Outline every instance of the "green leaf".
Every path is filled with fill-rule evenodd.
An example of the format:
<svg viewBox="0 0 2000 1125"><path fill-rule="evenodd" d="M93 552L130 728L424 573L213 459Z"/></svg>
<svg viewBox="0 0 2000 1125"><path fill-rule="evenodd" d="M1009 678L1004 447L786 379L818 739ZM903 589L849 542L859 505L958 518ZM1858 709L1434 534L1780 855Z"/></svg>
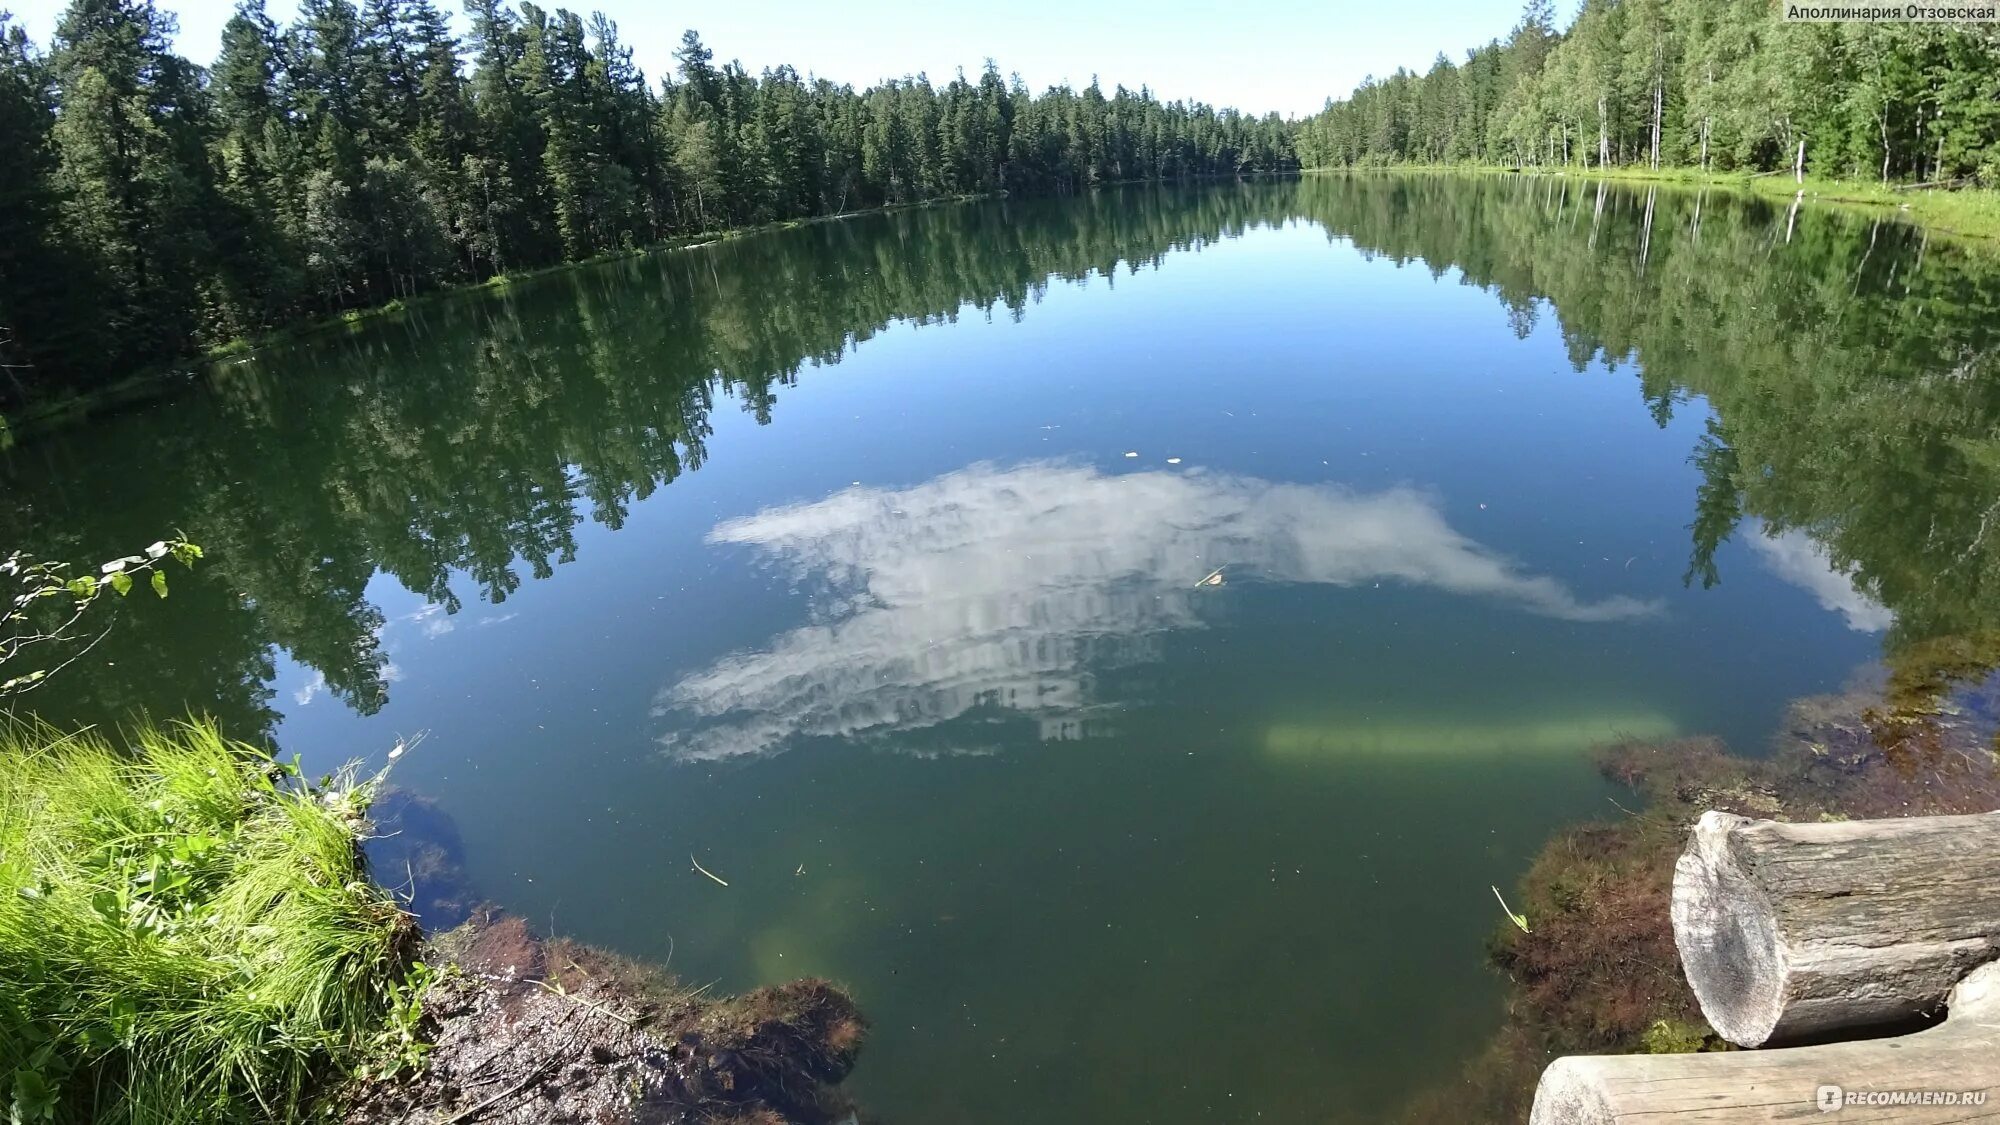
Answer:
<svg viewBox="0 0 2000 1125"><path fill-rule="evenodd" d="M121 596L128 595L133 585L131 576L121 571L113 573L109 578L109 582L116 593Z"/></svg>
<svg viewBox="0 0 2000 1125"><path fill-rule="evenodd" d="M83 575L70 580L65 585L71 594L80 599L87 599L93 597L97 591L98 581L94 576Z"/></svg>
<svg viewBox="0 0 2000 1125"><path fill-rule="evenodd" d="M115 924L121 923L125 914L125 900L117 891L107 889L94 892L90 899L92 908L104 919Z"/></svg>
<svg viewBox="0 0 2000 1125"><path fill-rule="evenodd" d="M58 1089L37 1071L23 1068L14 1072L13 1104L9 1115L14 1121L28 1122L53 1120L59 1095Z"/></svg>
<svg viewBox="0 0 2000 1125"><path fill-rule="evenodd" d="M157 596L163 599L168 596L168 583L164 571L154 570L150 577L150 585Z"/></svg>

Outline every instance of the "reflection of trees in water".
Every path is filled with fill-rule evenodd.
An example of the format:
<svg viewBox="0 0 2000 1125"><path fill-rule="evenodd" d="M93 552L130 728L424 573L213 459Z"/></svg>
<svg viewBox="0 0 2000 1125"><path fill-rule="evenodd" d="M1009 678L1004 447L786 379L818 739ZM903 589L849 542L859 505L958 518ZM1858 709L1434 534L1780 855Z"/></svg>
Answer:
<svg viewBox="0 0 2000 1125"><path fill-rule="evenodd" d="M448 579L461 572L494 602L573 557L582 519L620 527L632 503L705 461L710 412L726 397L768 422L782 387L896 321L1024 313L1050 282L1143 266L1260 224L1305 217L1371 255L1458 273L1496 294L1521 333L1552 311L1575 364L1638 362L1647 407L1662 419L1698 394L1719 414L1700 450L1691 578L1718 580L1713 551L1750 515L1772 536L1803 532L1858 590L1893 616L1885 648L1915 698L1990 668L1991 645L1944 643L1999 630L2000 373L1991 359L2000 268L1902 226L1831 214L1789 215L1761 200L1711 193L1605 189L1561 179L1354 176L1204 190L1111 192L1067 202L945 207L758 236L561 275L487 296L434 301L396 321L272 350L218 370L210 393L15 449L8 474L13 540L51 557L102 557L175 524L211 550L204 584L167 602L173 623L114 634L118 665L156 669L128 682L90 678L79 716L149 702L159 711L193 699L235 723L268 724L272 646L319 670L333 693L363 711L385 700L382 618L363 593L377 570L455 610Z"/></svg>
<svg viewBox="0 0 2000 1125"><path fill-rule="evenodd" d="M1768 537L1804 534L1860 594L1892 615L1883 651L1891 669L1885 713L1919 721L1951 688L1989 675L2000 653L1991 640L2000 622L2000 261L1929 237L1917 227L1844 215L1791 215L1764 201L1693 191L1607 191L1555 177L1481 182L1416 178L1350 181L1313 216L1377 253L1457 268L1516 310L1544 300L1555 310L1576 369L1638 361L1644 398L1663 422L1681 402L1700 395L1717 414L1690 459L1703 473L1693 509L1690 581L1719 582L1714 553L1748 515Z"/></svg>
<svg viewBox="0 0 2000 1125"><path fill-rule="evenodd" d="M806 366L833 362L894 320L949 321L967 310L1021 316L1051 282L1146 265L1284 215L1288 187L1268 184L1188 195L1143 190L1062 203L940 208L808 227L563 274L494 294L425 303L398 321L308 340L220 367L211 394L186 394L169 408L102 422L14 451L8 489L31 500L0 518L49 557L97 557L137 529L177 525L211 549L207 581L218 588L201 614L183 612L151 638L117 633L106 651L202 648L203 658L180 658L171 677L114 685L76 679L90 699L48 698L52 713L92 719L134 703L214 707L235 731L268 728L272 646L317 670L331 693L364 712L387 699L381 613L364 596L377 570L455 611L449 580L460 572L494 603L573 557L581 520L621 527L631 504L704 462L710 412L724 396L767 423L778 395Z"/></svg>
<svg viewBox="0 0 2000 1125"><path fill-rule="evenodd" d="M1160 633L1201 624L1199 579L1220 567L1233 578L1343 586L1386 581L1506 602L1528 612L1575 622L1609 622L1648 616L1658 607L1625 596L1587 602L1551 577L1531 574L1447 525L1433 498L1407 488L1360 495L1336 486L1278 483L1227 474L1157 471L1110 475L1083 466L1037 463L1004 469L978 464L902 490L849 489L817 502L769 509L713 528L710 542L751 545L799 585L823 586L819 620L776 638L767 650L734 654L662 691L656 711L677 727L662 740L678 758L711 758L771 751L797 736L855 737L936 727L991 705L1063 732L1124 701L1100 697L1094 680L1107 670L1162 660Z"/></svg>

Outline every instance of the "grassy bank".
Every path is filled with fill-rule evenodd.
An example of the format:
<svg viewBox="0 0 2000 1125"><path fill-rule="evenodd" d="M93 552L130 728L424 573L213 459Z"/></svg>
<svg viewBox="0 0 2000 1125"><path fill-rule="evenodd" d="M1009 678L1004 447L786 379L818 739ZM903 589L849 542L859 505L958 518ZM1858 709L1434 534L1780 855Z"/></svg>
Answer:
<svg viewBox="0 0 2000 1125"><path fill-rule="evenodd" d="M320 1083L350 1075L393 1044L417 930L388 894L368 880L358 841L370 787L344 777L313 787L257 749L224 740L212 726L199 723L137 732L121 747L93 734L60 735L46 728L19 726L0 732L0 981L0 1093L15 1123L263 1123L302 1120Z"/></svg>
<svg viewBox="0 0 2000 1125"><path fill-rule="evenodd" d="M839 1088L866 1038L867 1022L849 996L823 980L794 981L733 997L706 996L657 968L564 940L543 940L492 908L430 944L391 894L370 880L360 843L384 832L365 819L378 782L342 774L313 785L257 748L229 742L205 722L109 739L24 725L0 731L0 1119L11 1125L425 1125L476 1119L489 1125L535 1125L552 1120L605 1122L698 1121L724 1125L824 1125L853 1120L857 1108ZM404 812L397 833L422 827Z"/></svg>
<svg viewBox="0 0 2000 1125"><path fill-rule="evenodd" d="M1602 180L1718 187L1789 199L1802 190L1808 200L1880 212L1893 211L1907 219L1935 230L1970 238L2000 240L2000 191L1992 188L1915 189L1877 183L1808 176L1803 183L1795 182L1791 174L1708 173L1696 168L1652 168L1636 167L1538 169L1488 165L1403 165L1344 169L1312 169L1314 173L1359 172L1474 174L1517 174L1566 176L1584 181Z"/></svg>

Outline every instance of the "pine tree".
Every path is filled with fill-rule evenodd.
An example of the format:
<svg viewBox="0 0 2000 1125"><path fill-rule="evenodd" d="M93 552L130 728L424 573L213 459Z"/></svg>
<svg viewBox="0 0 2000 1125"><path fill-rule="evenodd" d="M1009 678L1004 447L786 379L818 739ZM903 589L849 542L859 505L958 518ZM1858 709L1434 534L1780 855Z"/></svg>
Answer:
<svg viewBox="0 0 2000 1125"><path fill-rule="evenodd" d="M213 197L202 143L205 115L195 68L168 50L174 23L147 0L76 0L59 21L51 61L61 107L52 132L57 159L55 176L65 228L105 285L105 337L130 356L176 351L195 336L200 322L200 284L211 249L207 235Z"/></svg>
<svg viewBox="0 0 2000 1125"><path fill-rule="evenodd" d="M52 181L56 163L51 132L55 121L52 80L44 61L35 53L23 30L0 12L0 149L11 156L0 164L0 403L24 400L74 382L77 372L72 358L83 354L92 328L79 313L90 306L84 296L94 288L93 279L83 274L86 266L58 242L59 199Z"/></svg>

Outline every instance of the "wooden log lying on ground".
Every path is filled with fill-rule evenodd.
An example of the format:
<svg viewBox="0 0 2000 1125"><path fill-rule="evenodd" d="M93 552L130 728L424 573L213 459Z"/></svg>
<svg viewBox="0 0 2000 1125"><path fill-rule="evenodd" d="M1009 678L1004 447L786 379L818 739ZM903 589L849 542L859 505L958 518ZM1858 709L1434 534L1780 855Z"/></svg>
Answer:
<svg viewBox="0 0 2000 1125"><path fill-rule="evenodd" d="M1792 1048L1700 1054L1563 1057L1547 1067L1540 1081L1530 1119L1531 1125L1653 1125L1664 1122L1741 1123L1808 1119L1844 1107L1863 1109L1832 1120L1894 1121L1902 1125L2000 1120L2000 963L1977 968L1949 995L1949 1015L1941 1025L1908 1036Z"/></svg>
<svg viewBox="0 0 2000 1125"><path fill-rule="evenodd" d="M1760 1046L1905 1023L1936 1012L1966 973L2000 955L2000 813L1863 821L1789 824L1710 811L1701 817L1676 867L1672 896L1672 924L1686 974L1706 1018L1721 1036L1742 1046Z"/></svg>

